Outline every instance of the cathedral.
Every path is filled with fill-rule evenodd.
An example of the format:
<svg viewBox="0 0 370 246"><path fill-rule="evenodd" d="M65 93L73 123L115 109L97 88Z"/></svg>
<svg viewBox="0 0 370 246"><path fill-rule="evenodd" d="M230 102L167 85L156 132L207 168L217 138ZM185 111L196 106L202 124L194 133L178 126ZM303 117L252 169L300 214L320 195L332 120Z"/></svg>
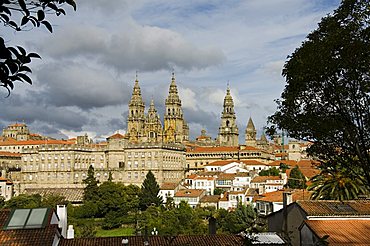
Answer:
<svg viewBox="0 0 370 246"><path fill-rule="evenodd" d="M129 103L129 109L127 123L127 136L130 143L186 143L189 139L189 127L184 119L181 101L179 97L176 83L174 73L172 73L172 77L168 95L165 101L165 107L164 122L163 126L152 99L147 113L145 115L145 105L142 97L138 79L136 78L131 99Z"/></svg>
<svg viewBox="0 0 370 246"><path fill-rule="evenodd" d="M128 106L127 131L126 137L130 143L166 143L185 144L189 142L189 128L184 118L181 101L179 96L174 73L173 72L170 85L168 95L165 101L165 105L164 120L163 124L152 100L146 113L145 104L142 97L139 82L137 76L136 78L131 98ZM236 114L234 108L234 103L228 85L223 104L223 109L221 115L221 121L217 138L214 142L210 137L207 141L207 145L214 146L239 146L239 131L236 122ZM256 130L251 118L250 117L245 132L245 144L249 146L257 147ZM199 139L206 139L201 135ZM203 135L206 133L203 130Z"/></svg>

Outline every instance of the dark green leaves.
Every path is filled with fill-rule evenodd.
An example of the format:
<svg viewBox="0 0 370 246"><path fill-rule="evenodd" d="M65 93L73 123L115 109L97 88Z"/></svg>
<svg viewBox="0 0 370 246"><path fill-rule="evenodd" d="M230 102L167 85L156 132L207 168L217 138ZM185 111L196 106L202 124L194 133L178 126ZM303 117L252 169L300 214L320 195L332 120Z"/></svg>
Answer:
<svg viewBox="0 0 370 246"><path fill-rule="evenodd" d="M334 165L339 163L359 177L365 177L366 183L370 188L370 157L369 153L370 145L370 51L369 35L370 31L370 1L344 0L334 14L324 17L321 21L318 29L309 34L303 44L290 55L284 66L283 75L286 80L286 86L279 100L277 112L269 117L269 122L273 124L268 131L272 132L276 129L283 129L287 131L289 136L296 139L310 140L315 143L309 148L309 154L322 161L327 161Z"/></svg>
<svg viewBox="0 0 370 246"><path fill-rule="evenodd" d="M43 0L35 1L17 0L13 1L5 0L0 0L0 22L16 31L30 30L30 28L43 26L50 32L54 32L51 23L45 19L45 13L53 13L58 16L61 14L65 15L66 13L62 7L69 5L76 11L76 3L72 0ZM6 46L2 37L0 37L0 86L5 88L9 93L14 87L14 81L20 81L32 84L32 80L26 73L31 73L31 69L24 64L30 63L32 58L41 58L37 53L31 53L27 54L26 50L20 46L15 47Z"/></svg>

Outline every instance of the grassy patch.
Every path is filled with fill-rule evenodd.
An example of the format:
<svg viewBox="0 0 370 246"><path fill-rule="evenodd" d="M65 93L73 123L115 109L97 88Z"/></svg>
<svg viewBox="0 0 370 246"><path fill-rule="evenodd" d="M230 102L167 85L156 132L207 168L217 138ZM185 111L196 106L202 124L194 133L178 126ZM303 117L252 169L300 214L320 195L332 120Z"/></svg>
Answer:
<svg viewBox="0 0 370 246"><path fill-rule="evenodd" d="M123 236L129 236L134 235L135 230L133 229L135 228L126 227L122 227L124 228L119 228L110 230L106 230L100 229L102 228L97 229L96 237L106 237Z"/></svg>

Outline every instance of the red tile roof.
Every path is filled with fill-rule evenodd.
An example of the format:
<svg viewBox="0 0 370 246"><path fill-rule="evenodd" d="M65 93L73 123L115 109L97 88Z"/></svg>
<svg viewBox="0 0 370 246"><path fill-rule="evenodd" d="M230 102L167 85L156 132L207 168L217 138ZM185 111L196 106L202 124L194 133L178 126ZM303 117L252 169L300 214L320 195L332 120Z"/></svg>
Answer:
<svg viewBox="0 0 370 246"><path fill-rule="evenodd" d="M8 219L11 211L8 209L4 209L0 211L0 245L5 246L38 246L53 245L55 235L59 234L58 224L53 225L47 224L45 228L33 229L22 229L4 230L3 227ZM51 219L52 213L50 213L48 218L49 224Z"/></svg>
<svg viewBox="0 0 370 246"><path fill-rule="evenodd" d="M313 200L309 201L298 201L297 204L305 211L308 216L327 216L331 215L336 216L353 216L366 215L370 215L370 200L358 200L340 201L328 200L324 201L322 200L320 201Z"/></svg>
<svg viewBox="0 0 370 246"><path fill-rule="evenodd" d="M1 156L6 157L21 157L21 154L19 153L15 153L3 151L0 151L0 158Z"/></svg>
<svg viewBox="0 0 370 246"><path fill-rule="evenodd" d="M175 193L174 197L198 197L202 195L202 193L206 192L204 191L206 190L201 189L183 189L185 190L180 190Z"/></svg>
<svg viewBox="0 0 370 246"><path fill-rule="evenodd" d="M125 138L124 135L117 133L115 134L110 136L106 139L120 139Z"/></svg>
<svg viewBox="0 0 370 246"><path fill-rule="evenodd" d="M256 160L241 160L241 162L242 162L246 165L268 165L266 164Z"/></svg>
<svg viewBox="0 0 370 246"><path fill-rule="evenodd" d="M292 194L292 198L293 202L300 200L309 200L311 196L311 192L308 191L303 189L298 189L296 190L280 190L266 193L255 199L256 201L275 202L283 202L283 193L286 191L290 191Z"/></svg>
<svg viewBox="0 0 370 246"><path fill-rule="evenodd" d="M295 167L293 166L297 165L297 162L293 160L278 160L274 161L268 164L268 166L275 166L279 167L281 163L283 163L291 167Z"/></svg>
<svg viewBox="0 0 370 246"><path fill-rule="evenodd" d="M235 160L220 160L222 161L218 161L212 162L203 166L206 166L204 167L209 166L224 166L234 162L239 163L239 161Z"/></svg>
<svg viewBox="0 0 370 246"><path fill-rule="evenodd" d="M180 235L175 237L170 246L183 246L187 245L196 246L235 246L244 245L244 241L242 237L237 235L225 234L218 234L214 235ZM65 239L62 239L59 245L60 246L122 246L122 239L129 239L129 246L142 246L144 241L144 236L131 236L129 237L116 237L94 238ZM160 236L149 236L149 246L159 246L170 245L169 243L170 237Z"/></svg>
<svg viewBox="0 0 370 246"><path fill-rule="evenodd" d="M320 238L324 237L325 235L329 235L327 242L331 245L343 246L346 245L370 245L370 220L306 220L305 222L308 227Z"/></svg>
<svg viewBox="0 0 370 246"><path fill-rule="evenodd" d="M60 145L61 144L75 144L75 142L74 141L64 140L28 140L24 141L8 141L0 142L0 146L18 145L39 145L52 144L56 144Z"/></svg>
<svg viewBox="0 0 370 246"><path fill-rule="evenodd" d="M236 152L240 149L239 148L235 146L235 147L218 146L216 147L195 147L194 149L188 150L186 151L189 153L196 153L213 152Z"/></svg>
<svg viewBox="0 0 370 246"><path fill-rule="evenodd" d="M262 183L267 181L268 180L283 180L278 176L257 176L251 180L251 183Z"/></svg>
<svg viewBox="0 0 370 246"><path fill-rule="evenodd" d="M203 203L216 203L220 200L220 196L218 195L208 195L204 196L203 198L201 198L200 202Z"/></svg>
<svg viewBox="0 0 370 246"><path fill-rule="evenodd" d="M178 185L178 183L162 183L162 185L160 187L161 190L172 190L176 189L176 188Z"/></svg>

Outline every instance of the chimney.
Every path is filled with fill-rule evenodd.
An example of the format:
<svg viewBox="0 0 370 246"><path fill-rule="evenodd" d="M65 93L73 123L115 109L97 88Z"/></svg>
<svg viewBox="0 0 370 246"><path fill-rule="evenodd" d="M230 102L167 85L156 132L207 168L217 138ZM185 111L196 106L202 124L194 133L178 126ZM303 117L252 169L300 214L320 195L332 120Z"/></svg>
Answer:
<svg viewBox="0 0 370 246"><path fill-rule="evenodd" d="M67 239L73 239L74 237L74 232L73 225L69 225L68 227L67 234Z"/></svg>
<svg viewBox="0 0 370 246"><path fill-rule="evenodd" d="M58 224L61 229L61 234L65 239L67 235L67 210L66 205L57 205L57 214L59 218L59 222Z"/></svg>
<svg viewBox="0 0 370 246"><path fill-rule="evenodd" d="M288 192L283 192L283 229L286 237L288 237L288 212L287 207L291 202L292 204L292 193L287 191Z"/></svg>

